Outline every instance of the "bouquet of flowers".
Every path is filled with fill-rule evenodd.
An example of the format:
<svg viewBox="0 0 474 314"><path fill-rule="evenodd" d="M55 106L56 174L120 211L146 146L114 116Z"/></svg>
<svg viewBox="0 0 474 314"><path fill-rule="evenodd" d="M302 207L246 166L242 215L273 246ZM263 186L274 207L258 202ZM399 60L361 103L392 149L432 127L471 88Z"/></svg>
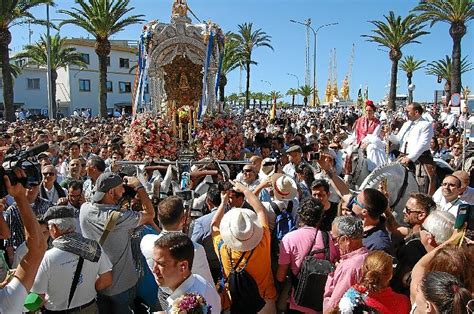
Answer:
<svg viewBox="0 0 474 314"><path fill-rule="evenodd" d="M146 157L175 160L176 156L177 146L176 139L171 136L172 132L169 123L159 117L148 113L146 113L137 115L136 119L131 123L128 135L126 136L125 141L129 148L126 159L131 160L142 160Z"/></svg>
<svg viewBox="0 0 474 314"><path fill-rule="evenodd" d="M188 123L190 119L191 106L185 105L181 107L180 107L177 111L179 119L182 123Z"/></svg>
<svg viewBox="0 0 474 314"><path fill-rule="evenodd" d="M207 304L205 299L201 295L194 293L187 293L177 299L173 302L171 310L171 314L211 314L211 306Z"/></svg>
<svg viewBox="0 0 474 314"><path fill-rule="evenodd" d="M353 287L349 288L341 299L339 303L339 309L340 313L344 314L355 313L356 309L360 309L365 307L365 299L367 298L368 292L364 286L360 285L354 285Z"/></svg>
<svg viewBox="0 0 474 314"><path fill-rule="evenodd" d="M222 160L236 160L241 158L241 151L244 145L244 139L242 127L234 120L230 117L222 114L214 116L205 116L195 132L195 149L200 160L206 157Z"/></svg>

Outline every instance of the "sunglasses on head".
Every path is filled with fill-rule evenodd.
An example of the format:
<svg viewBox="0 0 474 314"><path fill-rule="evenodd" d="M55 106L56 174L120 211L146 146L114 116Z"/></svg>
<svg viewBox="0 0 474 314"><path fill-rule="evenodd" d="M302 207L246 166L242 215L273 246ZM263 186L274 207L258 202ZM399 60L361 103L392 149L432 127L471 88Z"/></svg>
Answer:
<svg viewBox="0 0 474 314"><path fill-rule="evenodd" d="M41 174L44 176L53 176L56 174L53 172L46 172Z"/></svg>

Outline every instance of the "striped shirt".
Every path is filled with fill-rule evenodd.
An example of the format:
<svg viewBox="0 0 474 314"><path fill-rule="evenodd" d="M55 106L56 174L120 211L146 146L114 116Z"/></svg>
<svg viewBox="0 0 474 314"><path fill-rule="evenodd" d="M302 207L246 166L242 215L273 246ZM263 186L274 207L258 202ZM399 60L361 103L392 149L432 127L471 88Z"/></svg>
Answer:
<svg viewBox="0 0 474 314"><path fill-rule="evenodd" d="M9 228L11 233L11 237L5 240L5 247L12 247L16 248L25 241L25 237L23 223L17 205L15 201L5 212L5 220ZM44 214L50 206L54 205L49 201L40 197L38 197L35 202L31 205L33 212L37 217Z"/></svg>

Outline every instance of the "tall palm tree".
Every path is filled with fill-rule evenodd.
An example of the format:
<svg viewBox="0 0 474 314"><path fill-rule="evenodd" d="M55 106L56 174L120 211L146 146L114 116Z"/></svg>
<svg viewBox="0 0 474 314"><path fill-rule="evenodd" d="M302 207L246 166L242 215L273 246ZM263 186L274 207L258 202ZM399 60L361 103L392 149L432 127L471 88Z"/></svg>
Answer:
<svg viewBox="0 0 474 314"><path fill-rule="evenodd" d="M468 30L466 25L469 21L474 19L474 2L471 0L423 0L413 10L420 13L419 18L422 21L431 21L430 25L431 27L438 22L444 22L450 25L449 33L453 41L452 55L451 88L451 93L460 93L462 88L461 77L461 40Z"/></svg>
<svg viewBox="0 0 474 314"><path fill-rule="evenodd" d="M58 12L68 15L70 18L61 22L60 26L67 24L73 24L85 30L95 37L96 41L95 46L95 51L99 60L99 114L102 118L107 116L107 91L106 87L107 77L107 58L111 52L110 36L119 32L128 26L138 23L143 22L142 15L133 15L124 17L135 8L129 6L130 0L76 0L76 3L79 7L72 8L71 10L59 10Z"/></svg>
<svg viewBox="0 0 474 314"><path fill-rule="evenodd" d="M219 97L221 102L223 102L225 94L224 90L227 83L227 75L232 71L237 68L241 65L238 50L239 43L237 39L235 34L231 32L227 32L225 36L224 55L223 54L222 66L220 75L219 88Z"/></svg>
<svg viewBox="0 0 474 314"><path fill-rule="evenodd" d="M298 93L302 96L303 96L303 100L305 108L307 106L308 98L308 97L312 95L313 89L314 88L308 85L303 85L298 89Z"/></svg>
<svg viewBox="0 0 474 314"><path fill-rule="evenodd" d="M22 70L20 67L13 63L10 63L10 67L11 75L15 78L17 78L18 75L21 74ZM3 64L1 60L0 61L0 68L3 68Z"/></svg>
<svg viewBox="0 0 474 314"><path fill-rule="evenodd" d="M59 68L63 68L69 65L76 65L80 67L86 67L87 65L84 61L82 55L76 51L76 49L72 47L66 47L66 39L60 37L58 32L54 37L50 37L50 50L51 76L52 98L52 111L53 117L56 117L57 110L56 97L56 82L58 75L57 71ZM28 62L23 65L25 66L33 64L42 67L47 67L47 36L41 36L40 40L35 44L25 46L24 51L21 52L15 55L14 59L17 60L28 58Z"/></svg>
<svg viewBox="0 0 474 314"><path fill-rule="evenodd" d="M426 67L426 74L436 76L445 80L444 90L446 95L446 104L449 103L452 93L451 94L452 88L451 89L452 83L452 62L450 57L446 55L444 60L442 59L428 63ZM467 55L461 61L461 74L472 70L473 68L471 63L467 61Z"/></svg>
<svg viewBox="0 0 474 314"><path fill-rule="evenodd" d="M375 28L372 35L361 35L369 40L368 41L377 43L381 46L386 46L389 50L389 57L392 62L390 90L389 94L388 103L389 109L395 110L396 89L397 81L398 61L401 59L402 55L401 49L406 45L412 43L420 43L416 39L421 36L430 33L423 30L424 25L420 24L417 20L415 15L411 14L404 18L400 16L396 16L394 12L390 11L388 16L384 14L385 21L373 20L375 21L368 21L375 26Z"/></svg>
<svg viewBox="0 0 474 314"><path fill-rule="evenodd" d="M272 101L276 100L274 99L278 100L278 99L283 97L283 95L278 91L271 91L270 94Z"/></svg>
<svg viewBox="0 0 474 314"><path fill-rule="evenodd" d="M292 98L291 106L294 107L295 101L295 96L298 95L298 90L294 88L290 88L286 93L287 96L291 96Z"/></svg>
<svg viewBox="0 0 474 314"><path fill-rule="evenodd" d="M11 43L12 37L10 30L10 27L23 24L29 22L29 23L44 24L45 22L35 18L29 11L35 7L46 4L52 4L52 0L31 0L27 1L23 0L1 0L0 5L0 51L2 67L3 91L5 117L7 121L14 121L15 117L13 105L14 103L14 97L12 73L9 54L9 44Z"/></svg>
<svg viewBox="0 0 474 314"><path fill-rule="evenodd" d="M413 72L414 72L422 68L423 68L423 64L426 60L416 60L413 55L408 55L403 58L400 63L400 69L406 72L407 76L408 96L408 103L412 103L413 99L413 89L409 87L412 83Z"/></svg>
<svg viewBox="0 0 474 314"><path fill-rule="evenodd" d="M267 47L274 50L270 43L271 36L267 35L262 29L253 30L253 23L245 23L238 25L238 31L237 38L239 42L238 50L239 52L241 63L245 66L246 72L246 77L245 108L247 109L249 106L249 102L250 78L251 64L258 65L252 58L252 53L254 48L261 47Z"/></svg>

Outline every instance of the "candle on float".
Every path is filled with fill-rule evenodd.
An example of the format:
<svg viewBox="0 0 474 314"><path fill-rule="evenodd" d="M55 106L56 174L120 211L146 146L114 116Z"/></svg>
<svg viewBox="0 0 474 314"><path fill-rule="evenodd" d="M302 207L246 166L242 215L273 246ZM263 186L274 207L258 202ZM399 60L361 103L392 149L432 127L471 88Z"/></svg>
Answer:
<svg viewBox="0 0 474 314"><path fill-rule="evenodd" d="M181 120L179 123L179 140L181 140L182 142L183 138L183 126Z"/></svg>
<svg viewBox="0 0 474 314"><path fill-rule="evenodd" d="M192 138L192 125L191 120L188 124L188 141L190 145Z"/></svg>

